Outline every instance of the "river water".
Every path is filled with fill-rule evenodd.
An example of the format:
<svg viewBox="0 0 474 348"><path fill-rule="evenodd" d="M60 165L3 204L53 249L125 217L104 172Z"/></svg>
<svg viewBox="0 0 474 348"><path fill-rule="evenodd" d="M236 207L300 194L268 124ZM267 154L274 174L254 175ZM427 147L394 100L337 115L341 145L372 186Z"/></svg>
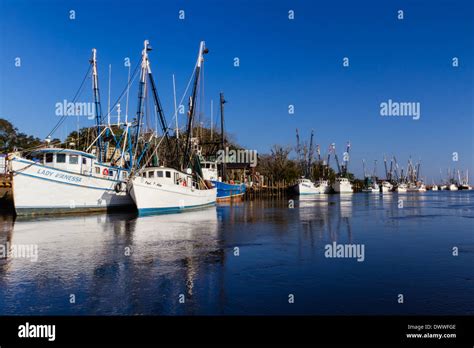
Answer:
<svg viewBox="0 0 474 348"><path fill-rule="evenodd" d="M30 219L14 218L10 215L0 215L0 244L8 247L37 245L37 254L18 255L0 259L0 314L7 315L239 315L441 314L474 314L474 192L451 192L444 191L412 194L364 194L315 196L292 202L285 200L256 200L179 214L138 217L134 214L107 214L53 217ZM328 257L327 248L340 245L359 245L359 257Z"/></svg>

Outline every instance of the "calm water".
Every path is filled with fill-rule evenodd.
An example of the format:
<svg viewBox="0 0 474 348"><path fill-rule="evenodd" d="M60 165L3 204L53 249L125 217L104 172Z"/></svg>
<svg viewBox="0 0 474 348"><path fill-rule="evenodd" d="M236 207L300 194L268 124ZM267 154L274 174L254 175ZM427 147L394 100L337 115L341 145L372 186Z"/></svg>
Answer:
<svg viewBox="0 0 474 348"><path fill-rule="evenodd" d="M430 192L423 194L357 194L345 196L331 195L296 201L294 209L288 209L288 201L254 201L180 214L143 217L128 215L98 215L46 218L32 220L16 219L6 215L0 216L0 244L38 244L38 262L12 257L0 260L0 314L131 314L182 315L205 314L474 314L474 192ZM353 258L325 258L325 245L334 242L364 244L365 260L360 262ZM397 294L404 294L404 304L397 304ZM459 257L452 256L453 246L459 247ZM403 208L398 207L398 200L403 196ZM75 294L75 304L70 303L70 294ZM184 294L185 304L179 303L180 294ZM294 303L289 303L289 294L294 294ZM130 256L124 255L127 247L131 248ZM235 247L239 248L239 256L234 255Z"/></svg>

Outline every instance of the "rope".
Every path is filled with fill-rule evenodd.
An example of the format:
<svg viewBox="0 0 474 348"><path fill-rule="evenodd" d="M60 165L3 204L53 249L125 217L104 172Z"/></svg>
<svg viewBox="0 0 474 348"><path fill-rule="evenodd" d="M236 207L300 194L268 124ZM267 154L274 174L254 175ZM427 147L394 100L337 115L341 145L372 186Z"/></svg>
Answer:
<svg viewBox="0 0 474 348"><path fill-rule="evenodd" d="M72 101L74 103L79 95L83 87L86 80L89 75L91 69L91 65L89 65L89 67L81 83L79 88L76 93ZM50 137L62 124L65 120L67 116L65 115L63 115L60 119L56 125L50 133L48 134L46 138Z"/></svg>

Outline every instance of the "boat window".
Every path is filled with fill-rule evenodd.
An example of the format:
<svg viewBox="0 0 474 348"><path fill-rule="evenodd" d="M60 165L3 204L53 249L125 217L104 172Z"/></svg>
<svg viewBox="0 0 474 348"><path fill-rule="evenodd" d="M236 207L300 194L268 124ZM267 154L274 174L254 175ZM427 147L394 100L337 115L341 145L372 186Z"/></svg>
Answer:
<svg viewBox="0 0 474 348"><path fill-rule="evenodd" d="M47 153L45 156L45 161L46 163L50 163L53 162L53 154L51 153Z"/></svg>
<svg viewBox="0 0 474 348"><path fill-rule="evenodd" d="M109 170L109 176L113 176L114 175L114 171L113 170Z"/></svg>
<svg viewBox="0 0 474 348"><path fill-rule="evenodd" d="M163 177L163 171L157 171L157 177Z"/></svg>
<svg viewBox="0 0 474 348"><path fill-rule="evenodd" d="M154 171L149 171L148 174L148 178L154 178Z"/></svg>
<svg viewBox="0 0 474 348"><path fill-rule="evenodd" d="M170 171L166 171L166 178L171 178L171 172Z"/></svg>
<svg viewBox="0 0 474 348"><path fill-rule="evenodd" d="M87 164L87 160L88 159L84 158L82 160L83 165L86 165Z"/></svg>
<svg viewBox="0 0 474 348"><path fill-rule="evenodd" d="M125 179L128 177L128 173L126 172L122 172L122 178Z"/></svg>
<svg viewBox="0 0 474 348"><path fill-rule="evenodd" d="M100 167L95 167L95 170L96 174L100 174Z"/></svg>
<svg viewBox="0 0 474 348"><path fill-rule="evenodd" d="M78 155L69 155L69 164L78 164Z"/></svg>
<svg viewBox="0 0 474 348"><path fill-rule="evenodd" d="M56 163L65 163L66 161L66 154L57 154L56 157Z"/></svg>

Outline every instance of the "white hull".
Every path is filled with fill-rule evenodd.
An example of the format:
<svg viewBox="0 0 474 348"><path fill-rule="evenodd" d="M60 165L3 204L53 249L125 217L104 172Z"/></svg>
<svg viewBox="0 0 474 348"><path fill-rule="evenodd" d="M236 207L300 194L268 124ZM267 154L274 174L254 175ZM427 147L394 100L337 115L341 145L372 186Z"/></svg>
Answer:
<svg viewBox="0 0 474 348"><path fill-rule="evenodd" d="M351 183L348 181L340 181L336 180L332 187L336 193L352 193L353 191Z"/></svg>
<svg viewBox="0 0 474 348"><path fill-rule="evenodd" d="M129 207L133 209L133 202L127 193L123 182L65 171L42 165L29 160L15 157L11 160L13 175L13 196L16 213L20 215L98 211L103 211L111 209ZM118 183L123 183L123 190L117 193L114 189Z"/></svg>
<svg viewBox="0 0 474 348"><path fill-rule="evenodd" d="M447 189L451 191L457 191L458 189L458 187L456 185L452 184L450 184Z"/></svg>
<svg viewBox="0 0 474 348"><path fill-rule="evenodd" d="M434 185L435 186L432 186L431 190L434 191L438 191L438 186Z"/></svg>
<svg viewBox="0 0 474 348"><path fill-rule="evenodd" d="M404 184L400 184L396 189L397 192L399 193L403 193L407 192L407 186Z"/></svg>
<svg viewBox="0 0 474 348"><path fill-rule="evenodd" d="M389 192L393 190L393 186L390 182L384 181L380 187L380 191L383 193L385 193Z"/></svg>
<svg viewBox="0 0 474 348"><path fill-rule="evenodd" d="M317 194L321 193L320 190L311 183L312 184L304 183L300 183L295 186L295 188L296 192L301 195L313 194Z"/></svg>
<svg viewBox="0 0 474 348"><path fill-rule="evenodd" d="M331 187L328 183L327 181L322 181L317 184L316 187L319 191L319 193L326 194L331 192Z"/></svg>
<svg viewBox="0 0 474 348"><path fill-rule="evenodd" d="M146 214L167 213L180 212L184 210L200 208L207 206L214 205L216 202L217 189L197 189L190 186L159 184L142 177L134 177L131 182L130 193L132 198L135 203L140 215Z"/></svg>

